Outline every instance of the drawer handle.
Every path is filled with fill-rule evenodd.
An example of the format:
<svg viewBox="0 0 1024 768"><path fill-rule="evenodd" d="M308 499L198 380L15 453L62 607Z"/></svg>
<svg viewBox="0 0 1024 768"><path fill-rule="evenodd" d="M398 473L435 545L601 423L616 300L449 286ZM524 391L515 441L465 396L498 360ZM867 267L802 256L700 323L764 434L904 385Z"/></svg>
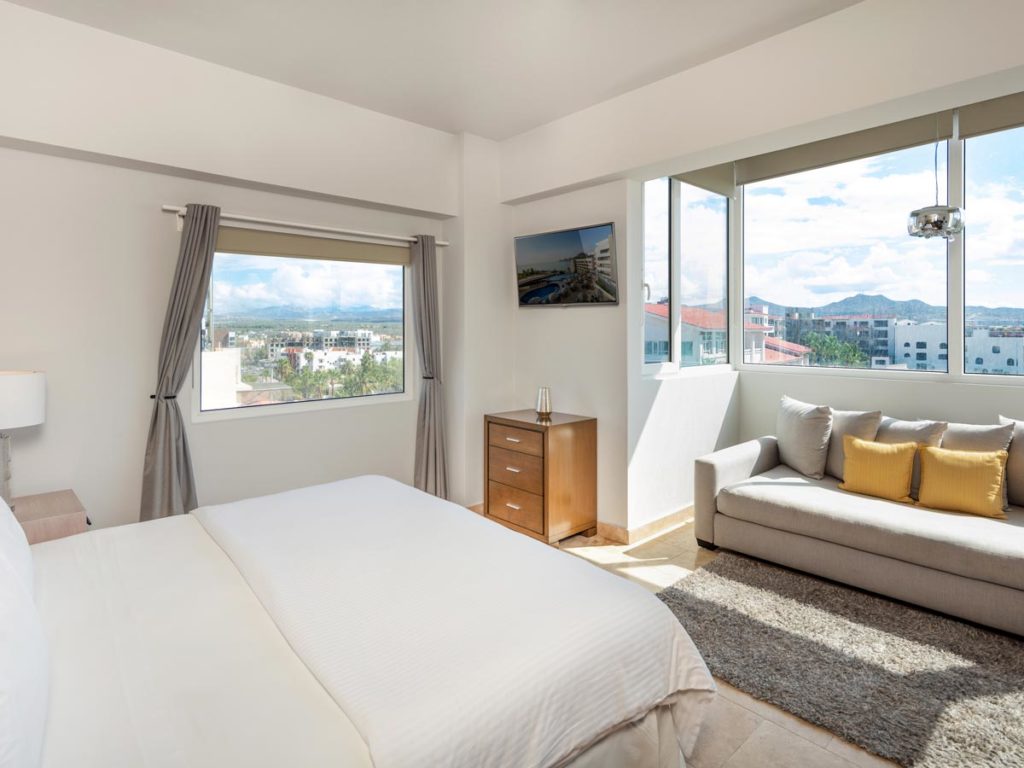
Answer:
<svg viewBox="0 0 1024 768"><path fill-rule="evenodd" d="M505 436L505 440L512 443L517 443L517 444L521 442L521 440L513 437Z"/></svg>
<svg viewBox="0 0 1024 768"><path fill-rule="evenodd" d="M506 471L517 474L521 472L522 471L518 468L509 466L506 466L505 469Z"/></svg>
<svg viewBox="0 0 1024 768"><path fill-rule="evenodd" d="M506 507L516 511L521 510L521 506L513 503L506 503L505 505Z"/></svg>

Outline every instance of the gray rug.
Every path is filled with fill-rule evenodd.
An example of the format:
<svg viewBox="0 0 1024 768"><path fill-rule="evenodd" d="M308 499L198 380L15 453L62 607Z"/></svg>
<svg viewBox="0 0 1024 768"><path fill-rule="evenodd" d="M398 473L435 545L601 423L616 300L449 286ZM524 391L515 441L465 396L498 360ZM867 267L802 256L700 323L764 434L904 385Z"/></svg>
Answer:
<svg viewBox="0 0 1024 768"><path fill-rule="evenodd" d="M723 553L708 565L658 594L689 632L713 673L756 698L772 703L874 753L907 766L934 768L954 766L1017 768L1024 765L1024 641L735 554Z"/></svg>

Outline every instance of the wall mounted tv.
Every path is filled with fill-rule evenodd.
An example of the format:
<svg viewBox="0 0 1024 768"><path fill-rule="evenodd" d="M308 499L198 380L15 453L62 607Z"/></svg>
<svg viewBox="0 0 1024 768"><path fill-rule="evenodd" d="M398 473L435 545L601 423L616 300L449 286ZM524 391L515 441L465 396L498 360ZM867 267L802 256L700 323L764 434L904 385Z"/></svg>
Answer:
<svg viewBox="0 0 1024 768"><path fill-rule="evenodd" d="M606 223L579 228L519 237L515 238L515 254L519 303L522 307L618 304L617 272L613 223Z"/></svg>

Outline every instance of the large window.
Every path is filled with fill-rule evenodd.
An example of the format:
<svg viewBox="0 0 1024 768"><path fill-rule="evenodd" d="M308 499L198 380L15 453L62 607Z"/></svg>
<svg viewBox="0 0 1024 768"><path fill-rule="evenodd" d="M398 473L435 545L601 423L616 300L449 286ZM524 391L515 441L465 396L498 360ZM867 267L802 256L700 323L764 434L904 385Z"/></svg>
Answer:
<svg viewBox="0 0 1024 768"><path fill-rule="evenodd" d="M946 341L947 302L946 243L940 238L926 240L907 236L906 222L909 211L929 204L935 199L934 146L925 145L749 183L744 188L744 362L758 364L947 371L946 356L938 353ZM946 142L939 147L939 199L946 200ZM916 350L913 359L906 350Z"/></svg>
<svg viewBox="0 0 1024 768"><path fill-rule="evenodd" d="M729 210L728 197L676 179L662 178L646 182L644 186L644 274L645 286L644 362L688 367L728 363L727 275Z"/></svg>
<svg viewBox="0 0 1024 768"><path fill-rule="evenodd" d="M1024 371L1017 363L1024 357L1024 208L1024 127L972 137L965 141L965 205L968 215L964 241L965 357L965 372L971 374L1023 375Z"/></svg>
<svg viewBox="0 0 1024 768"><path fill-rule="evenodd" d="M199 373L200 411L209 411L341 399L402 392L404 388L404 266L397 264L216 252L202 327Z"/></svg>

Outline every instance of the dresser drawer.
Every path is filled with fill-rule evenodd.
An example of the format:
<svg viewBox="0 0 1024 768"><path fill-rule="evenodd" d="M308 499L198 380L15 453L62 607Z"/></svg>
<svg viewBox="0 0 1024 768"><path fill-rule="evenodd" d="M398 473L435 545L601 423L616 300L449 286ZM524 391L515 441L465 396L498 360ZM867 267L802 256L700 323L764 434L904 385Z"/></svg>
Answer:
<svg viewBox="0 0 1024 768"><path fill-rule="evenodd" d="M533 531L538 534L544 534L543 513L543 497L515 488L492 481L488 482L488 515L513 524Z"/></svg>
<svg viewBox="0 0 1024 768"><path fill-rule="evenodd" d="M536 456L543 456L543 436L541 432L516 428L495 423L490 423L488 433L488 440L490 445Z"/></svg>
<svg viewBox="0 0 1024 768"><path fill-rule="evenodd" d="M543 458L492 446L488 450L488 479L510 486L536 494L543 494L543 486L544 464Z"/></svg>

